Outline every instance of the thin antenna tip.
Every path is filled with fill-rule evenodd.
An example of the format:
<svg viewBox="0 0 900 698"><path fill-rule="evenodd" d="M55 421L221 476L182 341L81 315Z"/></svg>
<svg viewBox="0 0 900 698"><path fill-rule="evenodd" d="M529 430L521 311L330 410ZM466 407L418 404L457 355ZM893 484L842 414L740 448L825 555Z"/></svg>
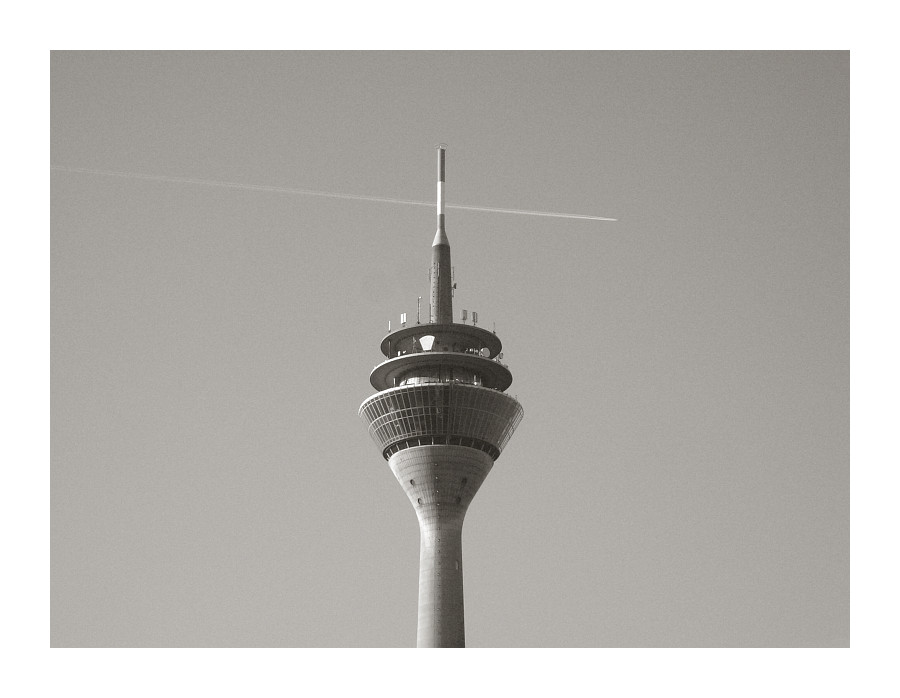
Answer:
<svg viewBox="0 0 900 698"><path fill-rule="evenodd" d="M447 150L448 146L444 143L437 143L439 144L435 145L435 149L442 150Z"/></svg>

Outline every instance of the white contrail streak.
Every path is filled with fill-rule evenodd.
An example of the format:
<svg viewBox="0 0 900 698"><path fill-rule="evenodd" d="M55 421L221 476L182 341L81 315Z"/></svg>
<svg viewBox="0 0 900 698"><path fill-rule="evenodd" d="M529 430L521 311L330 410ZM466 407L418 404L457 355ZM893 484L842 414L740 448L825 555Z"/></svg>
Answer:
<svg viewBox="0 0 900 698"><path fill-rule="evenodd" d="M245 184L192 178L112 171L51 165L50 169L56 171L145 180L256 191L313 196L364 201L434 207L435 203L429 202L363 195L340 193L262 185ZM446 204L445 208L486 212L601 221L615 221L618 219L589 215L558 213L512 209Z"/></svg>
<svg viewBox="0 0 900 698"><path fill-rule="evenodd" d="M609 221L616 222L618 219L580 214L571 214L512 209L495 208L474 206L445 204L447 208L499 213L539 216L560 218L579 219L602 221Z"/></svg>

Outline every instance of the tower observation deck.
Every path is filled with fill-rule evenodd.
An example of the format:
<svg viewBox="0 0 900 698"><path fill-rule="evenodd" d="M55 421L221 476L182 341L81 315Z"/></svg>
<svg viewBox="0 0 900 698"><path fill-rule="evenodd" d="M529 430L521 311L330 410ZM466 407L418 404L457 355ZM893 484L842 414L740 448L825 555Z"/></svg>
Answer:
<svg viewBox="0 0 900 698"><path fill-rule="evenodd" d="M386 359L374 368L369 380L378 392L363 402L358 413L367 422L370 434L415 508L420 528L420 557L417 647L465 647L461 532L464 518L471 501L524 415L519 403L504 392L513 382L509 369L500 362L501 342L494 332L453 320L450 248L444 224L444 183L445 147L438 146L437 229L432 246L429 322L402 327L384 337L380 348Z"/></svg>

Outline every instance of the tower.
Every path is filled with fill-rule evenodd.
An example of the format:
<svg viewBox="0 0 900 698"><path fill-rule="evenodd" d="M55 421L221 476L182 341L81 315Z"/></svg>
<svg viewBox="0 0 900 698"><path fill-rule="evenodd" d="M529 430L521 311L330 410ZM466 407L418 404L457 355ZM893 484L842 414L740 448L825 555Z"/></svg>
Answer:
<svg viewBox="0 0 900 698"><path fill-rule="evenodd" d="M519 402L504 392L512 383L512 374L500 360L502 344L495 334L473 324L454 322L452 304L453 287L449 244L444 223L444 193L445 147L438 145L437 228L433 243L430 273L430 303L428 322L407 326L404 317L399 329L384 336L380 348L386 359L375 367L369 379L378 392L363 402L358 413L367 421L370 433L416 511L420 529L420 554L417 647L465 647L462 551L462 527L467 508L524 414Z"/></svg>

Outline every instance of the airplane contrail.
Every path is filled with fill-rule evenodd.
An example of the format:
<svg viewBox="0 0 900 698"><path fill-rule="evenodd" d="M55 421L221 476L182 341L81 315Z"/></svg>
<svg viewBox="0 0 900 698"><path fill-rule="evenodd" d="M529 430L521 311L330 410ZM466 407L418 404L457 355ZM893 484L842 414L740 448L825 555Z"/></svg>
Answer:
<svg viewBox="0 0 900 698"><path fill-rule="evenodd" d="M55 171L165 182L246 190L355 200L433 207L435 203L414 200L410 200L364 195L330 192L303 189L229 182L192 178L93 169L50 165L50 169ZM617 219L590 215L562 213L476 206L446 204L445 208L497 213L615 222Z"/></svg>

